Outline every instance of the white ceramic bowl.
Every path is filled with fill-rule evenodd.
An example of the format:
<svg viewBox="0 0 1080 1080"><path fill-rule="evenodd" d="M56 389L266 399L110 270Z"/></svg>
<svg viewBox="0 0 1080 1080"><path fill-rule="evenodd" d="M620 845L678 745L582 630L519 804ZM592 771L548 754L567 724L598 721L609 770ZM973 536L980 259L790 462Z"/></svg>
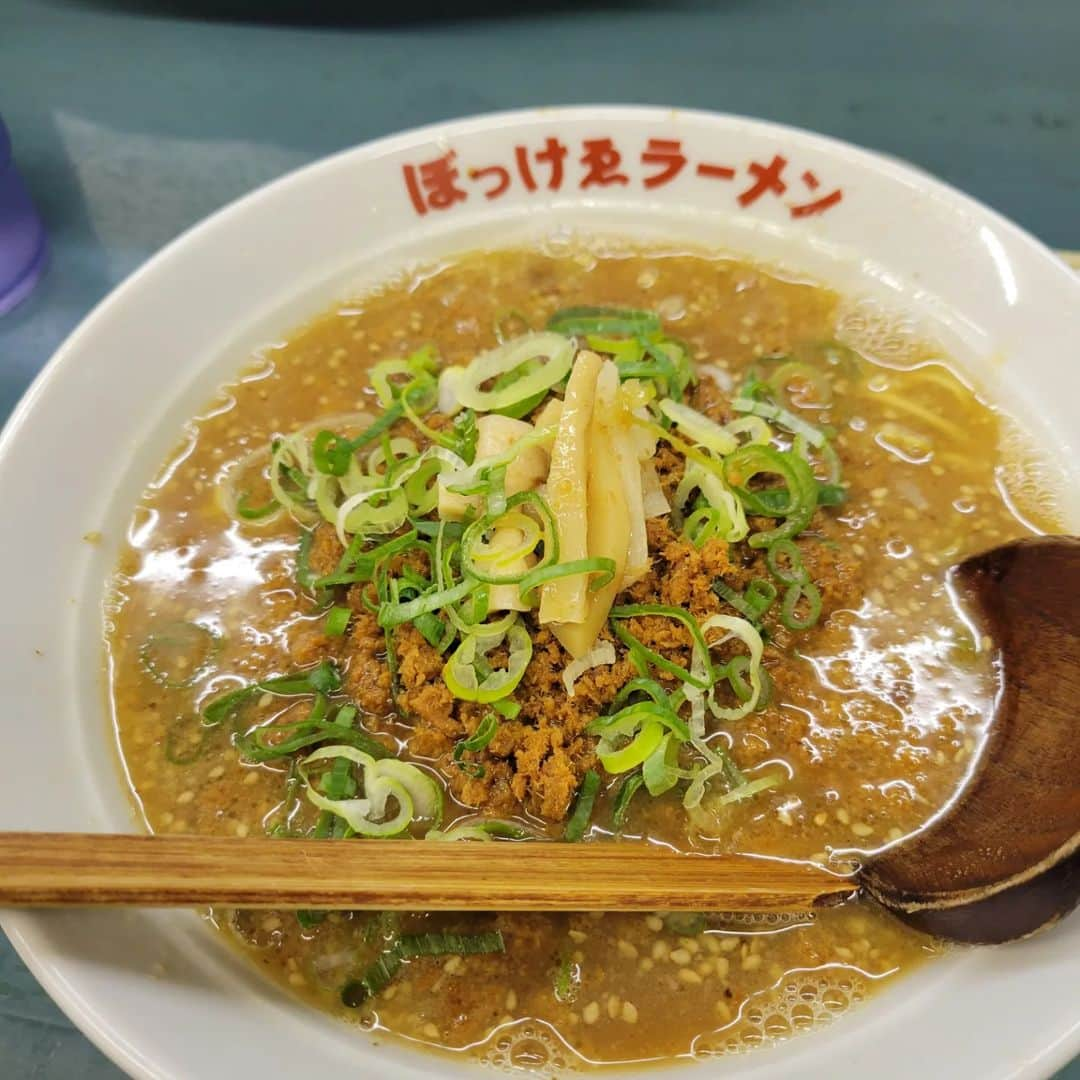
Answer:
<svg viewBox="0 0 1080 1080"><path fill-rule="evenodd" d="M1080 428L1080 285L1049 251L993 212L913 169L829 139L748 119L654 108L595 107L500 114L444 124L369 144L297 172L226 209L170 245L98 307L62 347L25 397L0 439L0 532L8 573L0 652L6 768L0 791L0 828L126 830L134 828L104 715L100 641L103 587L138 493L214 386L235 371L249 349L409 261L579 228L651 239L689 240L791 267L861 297L874 319L895 310L916 330L940 341L1067 465L1066 489L1075 499ZM21 955L66 1013L116 1062L135 1076L201 1078L253 1075L369 1075L386 1080L475 1073L478 1066L433 1058L345 1027L289 999L236 957L192 913L6 913L2 923ZM756 1053L672 1070L671 1076L908 1078L914 1076L1045 1077L1080 1049L1080 999L1076 994L1080 917L1042 937L1008 948L961 952L927 966L829 1028ZM405 169L449 155L465 198L420 213L408 193ZM585 184L584 141L607 139L620 154L622 182ZM517 168L516 146L533 155L550 136L568 148L560 189L533 156L532 191ZM668 183L645 183L681 153L687 161ZM504 182L499 171L470 178L468 169L507 168L508 190L490 200L484 193ZM793 211L824 196L829 203L813 214ZM1080 522L1080 505L1065 508L1074 530ZM93 529L105 536L97 547L80 538ZM761 180L760 198L737 197Z"/></svg>

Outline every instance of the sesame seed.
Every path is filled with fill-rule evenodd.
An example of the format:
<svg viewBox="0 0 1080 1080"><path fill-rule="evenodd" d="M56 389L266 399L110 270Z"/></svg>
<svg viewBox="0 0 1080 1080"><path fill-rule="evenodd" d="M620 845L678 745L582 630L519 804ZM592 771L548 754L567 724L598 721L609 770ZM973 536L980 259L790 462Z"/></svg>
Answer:
<svg viewBox="0 0 1080 1080"><path fill-rule="evenodd" d="M209 779L214 780L219 779L223 776L225 771L224 766L218 765L211 770L208 775Z"/></svg>
<svg viewBox="0 0 1080 1080"><path fill-rule="evenodd" d="M181 793L177 798L177 803L180 805L185 805L191 803L195 797L194 791L189 789Z"/></svg>
<svg viewBox="0 0 1080 1080"><path fill-rule="evenodd" d="M722 952L729 953L735 951L739 945L739 939L733 936L722 938L721 945Z"/></svg>
<svg viewBox="0 0 1080 1080"><path fill-rule="evenodd" d="M587 940L588 936L586 932L574 929L568 930L568 936L576 943L580 944Z"/></svg>
<svg viewBox="0 0 1080 1080"><path fill-rule="evenodd" d="M622 956L631 959L636 959L638 955L638 950L633 944L623 939L619 939L617 943L617 951Z"/></svg>
<svg viewBox="0 0 1080 1080"><path fill-rule="evenodd" d="M632 1024L636 1023L638 1019L638 1011L636 1007L633 1003L627 1001L622 1003L621 1014L622 1021Z"/></svg>
<svg viewBox="0 0 1080 1080"><path fill-rule="evenodd" d="M639 962L639 969L643 972L649 972L654 966L654 961L648 957L644 957Z"/></svg>
<svg viewBox="0 0 1080 1080"><path fill-rule="evenodd" d="M850 824L850 816L847 810L843 808L839 808L835 812L836 819L841 823L846 825Z"/></svg>
<svg viewBox="0 0 1080 1080"><path fill-rule="evenodd" d="M234 829L236 836L241 838L246 837L249 833L249 827L246 823L240 822L236 824Z"/></svg>
<svg viewBox="0 0 1080 1080"><path fill-rule="evenodd" d="M434 1039L439 1037L439 1031L436 1025L431 1022L427 1022L422 1029L422 1032L427 1038Z"/></svg>
<svg viewBox="0 0 1080 1080"><path fill-rule="evenodd" d="M870 836L874 830L872 826L862 822L858 822L851 825L851 830L857 837L864 838Z"/></svg>
<svg viewBox="0 0 1080 1080"><path fill-rule="evenodd" d="M670 960L676 964L681 966L689 964L691 957L690 952L684 948L680 948L670 952Z"/></svg>
<svg viewBox="0 0 1080 1080"><path fill-rule="evenodd" d="M617 1019L621 1011L622 1002L618 995L611 995L607 1001L607 1012L610 1019Z"/></svg>
<svg viewBox="0 0 1080 1080"><path fill-rule="evenodd" d="M659 940L654 943L651 951L652 957L655 961L660 961L668 959L669 953L669 947L664 940Z"/></svg>
<svg viewBox="0 0 1080 1080"><path fill-rule="evenodd" d="M663 922L661 918L655 915L648 915L645 920L648 929L654 932L660 932L663 928Z"/></svg>
<svg viewBox="0 0 1080 1080"><path fill-rule="evenodd" d="M727 976L730 969L730 963L727 957L719 957L714 962L715 973L721 978L723 978Z"/></svg>
<svg viewBox="0 0 1080 1080"><path fill-rule="evenodd" d="M582 1018L585 1024L589 1025L593 1024L599 1019L600 1013L600 1004L595 1000L588 1003L582 1011Z"/></svg>
<svg viewBox="0 0 1080 1080"><path fill-rule="evenodd" d="M761 967L763 961L761 956L757 954L751 954L744 957L742 961L741 966L744 971L754 971Z"/></svg>
<svg viewBox="0 0 1080 1080"><path fill-rule="evenodd" d="M682 968L678 973L678 978L684 983L690 985L700 985L703 981L702 976L695 971L689 968Z"/></svg>
<svg viewBox="0 0 1080 1080"><path fill-rule="evenodd" d="M512 989L507 992L505 1003L505 1008L511 1013L515 1011L517 1006L517 996L515 991Z"/></svg>

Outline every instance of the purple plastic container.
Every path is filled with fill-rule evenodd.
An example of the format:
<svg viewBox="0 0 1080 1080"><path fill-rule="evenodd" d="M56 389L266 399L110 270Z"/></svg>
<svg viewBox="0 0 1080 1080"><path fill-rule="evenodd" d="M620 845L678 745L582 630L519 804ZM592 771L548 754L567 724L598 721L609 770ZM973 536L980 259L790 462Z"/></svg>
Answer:
<svg viewBox="0 0 1080 1080"><path fill-rule="evenodd" d="M0 119L0 316L11 310L31 292L44 267L47 247L44 228L13 160L10 138L4 125Z"/></svg>

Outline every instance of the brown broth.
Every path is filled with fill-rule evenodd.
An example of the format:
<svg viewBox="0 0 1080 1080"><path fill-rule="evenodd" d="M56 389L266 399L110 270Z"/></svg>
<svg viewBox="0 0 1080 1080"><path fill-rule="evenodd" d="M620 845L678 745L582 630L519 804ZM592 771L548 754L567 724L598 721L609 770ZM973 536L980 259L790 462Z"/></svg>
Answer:
<svg viewBox="0 0 1080 1080"><path fill-rule="evenodd" d="M289 670L311 659L317 621L292 582L298 527L290 521L241 527L222 512L215 491L224 472L280 434L322 418L373 408L364 372L374 362L434 342L447 362L464 362L495 343L494 324L508 310L520 311L537 327L554 310L574 303L615 303L654 309L723 381L763 354L815 349L836 335L837 297L827 290L724 259L639 253L613 257L516 251L473 255L408 278L322 316L259 355L199 418L135 510L110 601L111 700L119 746L142 818L152 831L244 836L283 821L309 821L309 807L286 802L282 767L244 765L222 731L206 732L201 754L185 765L167 759L190 756L197 705L237 683ZM836 850L870 850L915 830L949 799L972 761L995 688L992 642L974 641L944 587L945 568L966 555L1026 532L996 490L998 419L935 352L912 346L901 365L864 356L821 421L832 423L850 492L825 534L858 562L861 601L798 638L797 650L771 669L777 690L771 707L731 726L733 755L746 770L780 762L792 776L781 787L729 808L720 826L690 835L678 800L639 798L629 831L675 844L825 861ZM738 1049L819 1025L941 949L869 906L857 905L805 919L710 918L706 932L680 936L660 915L576 915L404 916L405 927L502 928L507 955L415 960L373 1004L350 1017L433 1047L470 1050L495 1063L558 1072L579 1063L657 1059ZM373 915L338 913L305 930L291 912L217 912L216 919L272 977L321 1008L344 1014L337 992L375 956L384 928ZM167 689L146 676L138 654L148 632L172 620L196 620L219 630L223 645L188 688ZM298 707L267 696L252 707L251 724ZM572 976L568 994L553 987L560 967Z"/></svg>

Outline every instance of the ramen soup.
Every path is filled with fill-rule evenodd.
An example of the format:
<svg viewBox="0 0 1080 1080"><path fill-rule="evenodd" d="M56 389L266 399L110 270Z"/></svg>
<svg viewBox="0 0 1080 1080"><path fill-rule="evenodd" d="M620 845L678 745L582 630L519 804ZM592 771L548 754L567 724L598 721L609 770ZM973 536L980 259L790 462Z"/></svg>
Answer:
<svg viewBox="0 0 1080 1080"><path fill-rule="evenodd" d="M1032 528L1012 512L997 416L937 351L878 335L831 291L724 258L639 252L603 256L572 249L480 253L426 269L330 312L263 350L198 418L137 506L108 604L111 701L126 773L145 824L158 833L323 838L326 843L380 843L405 835L435 843L652 842L700 852L748 852L821 862L887 845L916 830L956 792L977 750L996 686L994 645L965 622L946 586L950 564ZM548 1073L598 1063L726 1053L816 1027L941 950L868 904L800 916L215 911L212 918L271 977L316 1006L422 1044Z"/></svg>

